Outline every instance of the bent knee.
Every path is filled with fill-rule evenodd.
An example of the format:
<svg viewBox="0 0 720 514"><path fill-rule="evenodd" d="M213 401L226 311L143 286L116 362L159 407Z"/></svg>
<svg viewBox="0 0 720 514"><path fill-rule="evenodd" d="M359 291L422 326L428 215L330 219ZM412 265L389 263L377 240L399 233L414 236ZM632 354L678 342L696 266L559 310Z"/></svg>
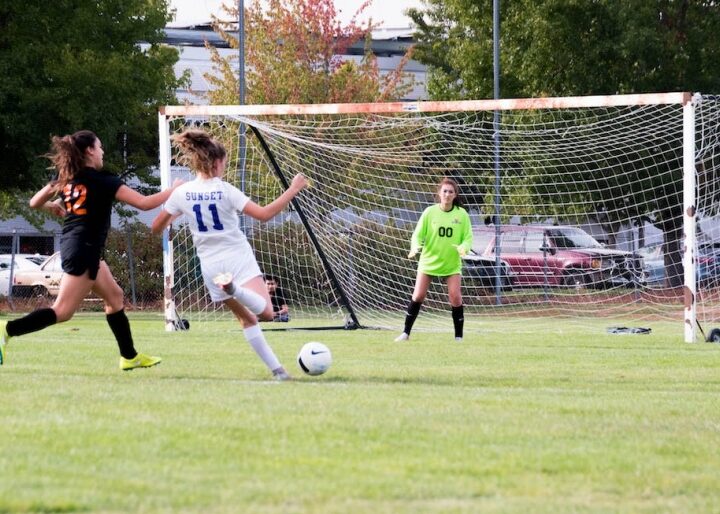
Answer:
<svg viewBox="0 0 720 514"><path fill-rule="evenodd" d="M262 321L273 321L274 317L274 313L272 309L265 309L263 312L257 315L258 319Z"/></svg>
<svg viewBox="0 0 720 514"><path fill-rule="evenodd" d="M73 317L74 311L66 309L53 307L56 317L57 323L60 323L68 321Z"/></svg>

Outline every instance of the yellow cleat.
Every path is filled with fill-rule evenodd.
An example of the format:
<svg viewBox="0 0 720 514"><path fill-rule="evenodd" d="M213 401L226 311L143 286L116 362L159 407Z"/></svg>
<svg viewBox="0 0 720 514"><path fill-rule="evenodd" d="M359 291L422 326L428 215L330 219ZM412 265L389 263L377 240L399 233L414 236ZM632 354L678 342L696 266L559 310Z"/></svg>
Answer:
<svg viewBox="0 0 720 514"><path fill-rule="evenodd" d="M120 357L119 368L124 371L132 370L138 368L146 368L154 366L158 364L163 360L159 357L155 357L139 353L132 359L127 359L123 357Z"/></svg>
<svg viewBox="0 0 720 514"><path fill-rule="evenodd" d="M2 321L0 324L0 365L3 365L5 361L5 353L6 355L5 349L11 337L7 333L6 327L7 325L7 321Z"/></svg>

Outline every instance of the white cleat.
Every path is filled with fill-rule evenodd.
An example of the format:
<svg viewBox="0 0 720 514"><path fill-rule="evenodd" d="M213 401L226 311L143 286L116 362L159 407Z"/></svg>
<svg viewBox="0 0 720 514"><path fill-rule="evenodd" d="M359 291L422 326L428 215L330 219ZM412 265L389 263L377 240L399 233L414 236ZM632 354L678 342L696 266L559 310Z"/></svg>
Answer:
<svg viewBox="0 0 720 514"><path fill-rule="evenodd" d="M393 340L396 342L399 342L406 341L409 339L409 335L403 332Z"/></svg>
<svg viewBox="0 0 720 514"><path fill-rule="evenodd" d="M231 273L227 272L225 273L221 273L215 276L213 279L214 284L220 287L228 294L232 295L234 291L234 285L232 280L233 278Z"/></svg>
<svg viewBox="0 0 720 514"><path fill-rule="evenodd" d="M291 381L292 377L285 369L281 367L273 371L273 378L277 381Z"/></svg>
<svg viewBox="0 0 720 514"><path fill-rule="evenodd" d="M463 340L463 338L461 337L455 337L455 342L462 342Z"/></svg>

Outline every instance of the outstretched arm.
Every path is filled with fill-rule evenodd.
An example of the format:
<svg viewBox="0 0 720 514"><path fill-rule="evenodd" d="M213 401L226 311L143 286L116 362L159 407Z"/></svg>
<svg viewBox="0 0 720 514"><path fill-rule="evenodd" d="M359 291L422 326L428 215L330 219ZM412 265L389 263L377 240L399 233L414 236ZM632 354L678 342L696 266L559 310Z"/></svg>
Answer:
<svg viewBox="0 0 720 514"><path fill-rule="evenodd" d="M117 200L132 206L140 210L145 211L153 209L159 206L166 201L175 188L184 183L182 180L176 179L171 187L163 191L150 195L146 196L134 190L126 185L122 185L117 191L115 197Z"/></svg>
<svg viewBox="0 0 720 514"><path fill-rule="evenodd" d="M304 175L298 174L293 179L289 188L271 203L265 206L261 206L249 200L243 209L243 213L251 217L260 221L267 221L271 219L283 210L298 193L307 186L308 182Z"/></svg>

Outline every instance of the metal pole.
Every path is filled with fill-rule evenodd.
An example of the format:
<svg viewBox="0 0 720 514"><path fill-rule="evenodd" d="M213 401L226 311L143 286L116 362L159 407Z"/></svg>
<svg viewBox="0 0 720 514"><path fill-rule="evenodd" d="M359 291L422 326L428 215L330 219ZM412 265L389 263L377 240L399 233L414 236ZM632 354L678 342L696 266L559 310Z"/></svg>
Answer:
<svg viewBox="0 0 720 514"><path fill-rule="evenodd" d="M500 149L500 111L495 110L493 120L494 159L495 179L495 214L494 218L495 224L495 282L496 304L501 306L502 300L502 287L500 246L501 230L500 226L501 204ZM494 100L500 99L500 59L499 61L500 50L499 35L500 29L499 6L500 0L493 0L493 58L494 80Z"/></svg>
<svg viewBox="0 0 720 514"><path fill-rule="evenodd" d="M238 67L239 99L239 105L245 105L245 38L244 15L244 0L238 0L238 39L239 63ZM245 192L246 178L246 128L244 122L239 125L239 145L238 166L240 177L240 189ZM245 233L245 217L240 215L240 227Z"/></svg>
<svg viewBox="0 0 720 514"><path fill-rule="evenodd" d="M696 262L695 258L696 244L696 225L697 221L696 204L695 131L695 104L699 97L694 97L683 106L683 214L684 248L683 255L685 300L684 304L684 340L687 344L696 342L696 325L697 321L696 302L697 285L696 280Z"/></svg>

